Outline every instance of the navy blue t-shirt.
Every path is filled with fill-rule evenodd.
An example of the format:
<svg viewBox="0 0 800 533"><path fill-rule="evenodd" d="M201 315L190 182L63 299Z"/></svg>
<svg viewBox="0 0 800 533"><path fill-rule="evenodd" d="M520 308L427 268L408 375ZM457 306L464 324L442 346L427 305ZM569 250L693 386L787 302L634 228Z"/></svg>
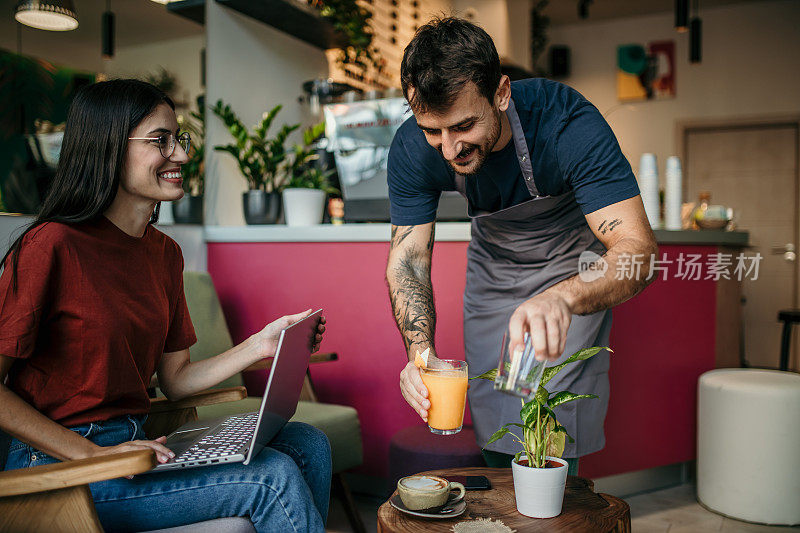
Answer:
<svg viewBox="0 0 800 533"><path fill-rule="evenodd" d="M572 191L583 213L587 214L639 194L638 186L629 163L622 153L613 132L597 109L575 90L561 83L539 78L515 81L511 85L512 97L524 132L531 158L535 183L540 194L553 196ZM441 192L455 190L454 172L437 150L428 144L413 115L398 130L393 140L388 157L388 181L392 224L400 226L424 224L434 221ZM466 192L471 214L476 210L492 212L519 204L532 198L522 176L512 139L503 149L489 154L484 165L477 174L466 178Z"/></svg>

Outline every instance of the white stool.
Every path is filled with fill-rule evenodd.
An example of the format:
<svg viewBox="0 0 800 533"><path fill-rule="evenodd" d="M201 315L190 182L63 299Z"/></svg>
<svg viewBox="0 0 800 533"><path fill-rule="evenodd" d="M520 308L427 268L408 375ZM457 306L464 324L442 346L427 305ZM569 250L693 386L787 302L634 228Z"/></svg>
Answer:
<svg viewBox="0 0 800 533"><path fill-rule="evenodd" d="M768 370L742 369L719 369L702 374L699 379L697 481L698 501L709 509L729 517L757 523L788 525L800 525L800 374Z"/></svg>

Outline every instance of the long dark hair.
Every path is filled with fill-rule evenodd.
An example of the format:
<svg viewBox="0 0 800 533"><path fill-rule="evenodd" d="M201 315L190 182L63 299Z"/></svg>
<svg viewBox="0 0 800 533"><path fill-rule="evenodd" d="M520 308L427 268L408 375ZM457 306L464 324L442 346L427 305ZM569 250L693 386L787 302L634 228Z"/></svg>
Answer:
<svg viewBox="0 0 800 533"><path fill-rule="evenodd" d="M95 220L108 210L114 200L118 190L129 136L134 128L161 104L166 103L174 110L174 103L163 91L148 83L133 79L119 79L95 83L85 87L77 93L69 109L60 157L55 176L37 217L13 243L0 264L5 265L7 257L11 256L12 272L12 287L16 289L16 275L20 247L26 233L47 222L74 224ZM158 220L159 206L158 204L149 223L154 223Z"/></svg>
<svg viewBox="0 0 800 533"><path fill-rule="evenodd" d="M424 112L447 111L467 81L475 83L480 93L492 103L501 79L500 60L494 43L489 35L480 27L460 18L450 17L435 19L420 27L404 52L401 64L401 84L404 96L408 99L410 86L414 89L413 98L408 101L413 110Z"/></svg>

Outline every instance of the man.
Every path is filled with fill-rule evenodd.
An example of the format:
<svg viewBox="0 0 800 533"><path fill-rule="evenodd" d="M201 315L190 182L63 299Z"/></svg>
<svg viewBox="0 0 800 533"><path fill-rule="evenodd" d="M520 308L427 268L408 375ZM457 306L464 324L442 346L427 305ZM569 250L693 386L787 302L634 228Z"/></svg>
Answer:
<svg viewBox="0 0 800 533"><path fill-rule="evenodd" d="M392 308L410 360L400 375L401 392L424 421L430 404L418 370L412 362L416 352L431 348L431 360L436 361L434 337L436 319L430 274L436 210L441 191L456 190L467 198L472 221L464 299L464 342L471 376L481 374L497 365L503 333L508 330L513 351L529 332L537 357L555 364L581 348L608 345L612 308L645 288L649 259L658 249L648 224L634 176L612 132L596 108L570 87L545 79L532 79L513 82L501 74L498 55L490 37L480 28L464 20L449 17L423 25L405 50L401 68L401 86L414 114L398 130L389 153L388 172L392 233L387 275ZM597 394L599 399L571 402L555 410L559 420L576 440L564 450L572 473L577 473L577 458L604 447L603 425L609 394L608 376L609 354L604 351L589 360L571 365L550 382L548 389ZM490 435L504 423L519 420L520 399L494 391L490 381L472 381L468 396L478 444L484 446ZM510 466L511 455L519 450L511 438L492 443L483 454L490 466ZM634 256L646 258L641 277L618 279L617 270ZM594 258L592 276L577 276L579 259Z"/></svg>

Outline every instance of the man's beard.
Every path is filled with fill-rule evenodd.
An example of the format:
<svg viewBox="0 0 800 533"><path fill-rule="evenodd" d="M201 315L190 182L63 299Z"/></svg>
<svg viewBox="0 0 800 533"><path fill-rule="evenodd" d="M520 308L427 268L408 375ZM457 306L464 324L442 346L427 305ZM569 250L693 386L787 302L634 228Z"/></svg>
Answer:
<svg viewBox="0 0 800 533"><path fill-rule="evenodd" d="M501 134L501 124L500 111L494 109L494 122L492 125L488 136L486 142L481 145L466 145L457 156L457 158L463 157L475 151L475 158L471 161L467 167L460 167L454 164L452 161L446 160L447 162L456 173L466 176L473 176L479 173L485 163L488 156L498 141Z"/></svg>

